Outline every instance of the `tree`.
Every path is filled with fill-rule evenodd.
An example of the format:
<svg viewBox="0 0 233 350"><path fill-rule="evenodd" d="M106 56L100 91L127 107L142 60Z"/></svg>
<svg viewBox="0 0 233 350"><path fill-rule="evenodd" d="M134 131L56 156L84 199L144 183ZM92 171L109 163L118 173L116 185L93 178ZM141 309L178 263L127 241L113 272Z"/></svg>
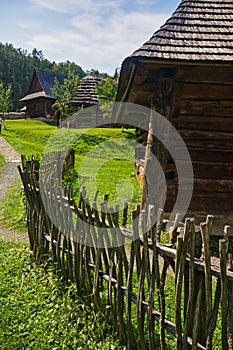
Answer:
<svg viewBox="0 0 233 350"><path fill-rule="evenodd" d="M97 77L105 79L108 77L108 74L103 72L99 72L99 70L97 69L90 69L92 70L87 70L87 74L91 74Z"/></svg>
<svg viewBox="0 0 233 350"><path fill-rule="evenodd" d="M66 62L62 62L58 63L53 62L53 70L69 76L69 75L73 75L73 76L77 75L79 78L80 79L85 76L86 73L85 72L80 66L73 62L70 62L68 59Z"/></svg>
<svg viewBox="0 0 233 350"><path fill-rule="evenodd" d="M42 50L39 50L39 51L35 48L32 50L32 54L31 54L34 60L36 61L40 61L44 60L44 56Z"/></svg>
<svg viewBox="0 0 233 350"><path fill-rule="evenodd" d="M95 92L99 95L98 100L101 104L101 108L105 117L109 117L111 114L112 109L111 105L115 102L118 86L118 78L116 79L110 78L112 77L107 77L107 79L103 81L103 80L96 84L95 88Z"/></svg>
<svg viewBox="0 0 233 350"><path fill-rule="evenodd" d="M100 81L97 85L96 83L95 90L96 92L99 96L99 102L103 103L107 103L114 102L116 97L118 85L118 79L114 80L110 77L107 77L107 79L103 81Z"/></svg>
<svg viewBox="0 0 233 350"><path fill-rule="evenodd" d="M0 81L0 110L3 114L3 118L5 118L5 117L8 112L10 108L12 103L11 99L12 93L12 89L11 84L5 87L2 81Z"/></svg>
<svg viewBox="0 0 233 350"><path fill-rule="evenodd" d="M62 118L64 119L68 118L71 114L73 110L72 103L77 93L78 86L79 84L79 80L78 76L69 76L68 78L64 79L64 83L62 86L59 82L55 77L55 84L54 88L50 89L55 96L57 100L56 104L58 109L60 112Z"/></svg>

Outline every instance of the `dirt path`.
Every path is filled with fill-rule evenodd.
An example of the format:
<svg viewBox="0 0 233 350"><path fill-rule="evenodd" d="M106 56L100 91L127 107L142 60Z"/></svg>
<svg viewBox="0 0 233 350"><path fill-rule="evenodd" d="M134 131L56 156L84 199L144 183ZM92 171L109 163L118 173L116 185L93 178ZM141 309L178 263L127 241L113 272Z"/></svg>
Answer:
<svg viewBox="0 0 233 350"><path fill-rule="evenodd" d="M5 159L6 163L4 165L0 170L0 202L1 204L7 193L9 187L17 181L21 180L20 179L17 167L21 163L21 158L19 154L11 147L4 138L0 137L0 152ZM4 228L0 222L0 237L7 238L12 240L27 239L27 234L18 232Z"/></svg>

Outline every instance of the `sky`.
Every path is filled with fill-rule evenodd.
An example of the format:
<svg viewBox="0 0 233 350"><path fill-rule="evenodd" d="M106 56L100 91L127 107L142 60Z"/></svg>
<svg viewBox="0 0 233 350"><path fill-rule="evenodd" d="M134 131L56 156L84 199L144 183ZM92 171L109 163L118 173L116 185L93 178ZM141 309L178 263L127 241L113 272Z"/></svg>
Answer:
<svg viewBox="0 0 233 350"><path fill-rule="evenodd" d="M12 43L14 47L24 49L30 52L35 48L42 51L46 59L57 62L71 61L79 65L85 70L97 69L101 72L106 72L112 76L116 68L120 67L123 60L131 54L153 35L156 30L171 16L179 4L181 0L1 0L0 5L1 20L0 25L0 43Z"/></svg>

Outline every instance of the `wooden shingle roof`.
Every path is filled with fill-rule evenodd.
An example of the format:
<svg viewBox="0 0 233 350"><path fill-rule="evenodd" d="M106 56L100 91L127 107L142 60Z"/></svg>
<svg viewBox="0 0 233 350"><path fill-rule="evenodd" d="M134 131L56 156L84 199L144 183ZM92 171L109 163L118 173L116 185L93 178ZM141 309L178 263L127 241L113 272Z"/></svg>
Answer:
<svg viewBox="0 0 233 350"><path fill-rule="evenodd" d="M176 60L201 61L233 61L233 0L183 0L174 13L160 29L154 33L152 37L131 55L131 57L142 57L155 59Z"/></svg>
<svg viewBox="0 0 233 350"><path fill-rule="evenodd" d="M98 95L94 90L95 87L98 82L100 82L100 78L96 77L94 74L90 73L82 78L80 81L80 84L78 88L76 97L74 99L74 103L78 105L85 105L83 106L99 104L98 103Z"/></svg>
<svg viewBox="0 0 233 350"><path fill-rule="evenodd" d="M44 97L56 100L56 98L52 92L51 90L55 85L55 78L57 78L60 84L64 84L64 79L68 77L67 76L58 72L45 70L39 68L35 68L33 74L29 89L27 95L20 100L21 101L26 101L38 98Z"/></svg>
<svg viewBox="0 0 233 350"><path fill-rule="evenodd" d="M52 89L55 85L55 78L58 80L61 85L64 84L64 79L68 77L67 76L58 72L45 70L44 69L36 68L35 67L35 71L38 78L45 93L47 97L53 98L57 99L56 98L51 91L51 87Z"/></svg>

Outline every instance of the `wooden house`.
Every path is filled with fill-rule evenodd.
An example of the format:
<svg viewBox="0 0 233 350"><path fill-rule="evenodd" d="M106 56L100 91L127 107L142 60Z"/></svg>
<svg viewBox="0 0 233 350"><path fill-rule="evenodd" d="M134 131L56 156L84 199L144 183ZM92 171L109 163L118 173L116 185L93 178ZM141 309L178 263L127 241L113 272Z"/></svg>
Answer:
<svg viewBox="0 0 233 350"><path fill-rule="evenodd" d="M167 117L176 128L182 137L190 153L194 171L194 189L192 198L189 208L189 212L214 214L218 217L233 218L233 72L233 2L229 0L183 0L174 13L159 30L154 33L152 37L123 62L120 77L117 101L133 103L153 108ZM175 187L177 183L175 164L168 158L165 170L167 180L168 194L165 210L169 212L174 204L176 193ZM141 130L138 135L138 139L145 144L147 134ZM137 160L138 173L144 168L143 161ZM168 85L167 93L162 91Z"/></svg>
<svg viewBox="0 0 233 350"><path fill-rule="evenodd" d="M51 90L55 85L54 81L56 77L61 85L66 77L67 76L57 72L44 70L43 69L35 68L33 74L29 89L27 95L20 100L20 101L24 103L26 107L26 117L33 118L46 117L53 114L52 106L56 100L56 98L53 94Z"/></svg>

